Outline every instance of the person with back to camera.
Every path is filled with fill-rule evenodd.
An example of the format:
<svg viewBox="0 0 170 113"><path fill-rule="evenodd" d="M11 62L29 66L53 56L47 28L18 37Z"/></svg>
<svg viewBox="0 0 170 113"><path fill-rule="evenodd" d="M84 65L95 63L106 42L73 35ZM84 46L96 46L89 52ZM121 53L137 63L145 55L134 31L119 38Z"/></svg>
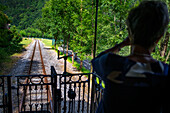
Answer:
<svg viewBox="0 0 170 113"><path fill-rule="evenodd" d="M152 77L157 76L168 76L168 70L169 66L162 62L152 58L151 54L160 39L161 39L165 32L169 21L168 9L165 3L160 1L144 1L139 4L139 6L135 8L130 11L126 22L128 29L128 36L122 43L118 44L111 48L102 52L95 58L91 61L93 66L94 72L98 74L104 80L105 84L104 94L98 107L96 113L170 113L162 110L163 108L158 105L160 100L155 96L158 94L164 92L153 93L155 94L151 95L147 92L143 92L142 95L145 94L145 99L136 97L141 94L136 94L132 92L134 90L130 89L123 88L126 82L126 77L132 77L145 78L149 77L146 75L152 75ZM114 53L118 52L120 48L131 45L131 54L125 57L114 54ZM142 87L146 84L136 84L135 81L130 84L137 85ZM148 95L148 101L153 95L153 99L155 97L152 102L147 101L147 93ZM152 82L156 84L159 79L155 82L153 78ZM130 95L132 97L127 97ZM118 88L121 87L121 89Z"/></svg>

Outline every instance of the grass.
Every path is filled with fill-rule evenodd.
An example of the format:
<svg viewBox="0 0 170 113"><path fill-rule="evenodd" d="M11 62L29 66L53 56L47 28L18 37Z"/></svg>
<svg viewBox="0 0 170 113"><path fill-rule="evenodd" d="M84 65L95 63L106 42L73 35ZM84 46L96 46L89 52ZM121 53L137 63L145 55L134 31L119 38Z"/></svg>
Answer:
<svg viewBox="0 0 170 113"><path fill-rule="evenodd" d="M32 41L32 39L26 38L22 38L24 39L20 42L21 46L22 44L24 48L28 46Z"/></svg>
<svg viewBox="0 0 170 113"><path fill-rule="evenodd" d="M88 71L85 67L82 67L80 70L80 64L75 61L74 62L73 66L77 68L77 69L83 73L90 73L89 69ZM68 62L72 63L72 58L68 57Z"/></svg>
<svg viewBox="0 0 170 113"><path fill-rule="evenodd" d="M90 73L90 71L88 70L84 67L83 66L80 70L80 64L75 61L74 62L73 66L83 73ZM44 46L51 47L54 49L54 47L52 45L52 40L48 39L41 39L41 41L46 45ZM68 57L67 61L71 63L72 63L72 58L70 57ZM100 83L99 80L100 82L99 78L96 77L96 81L98 85ZM105 87L105 85L103 81L102 80L101 84L104 89ZM60 53L61 56L66 55L62 53L64 52L60 52ZM54 50L57 52L58 52L58 49ZM56 48L58 48L57 46Z"/></svg>
<svg viewBox="0 0 170 113"><path fill-rule="evenodd" d="M15 63L19 60L21 55L23 54L21 53L23 48L27 47L32 41L32 39L22 38L24 39L20 42L19 46L15 47L17 46L11 46L4 48L0 48L0 75L4 75L8 74Z"/></svg>
<svg viewBox="0 0 170 113"><path fill-rule="evenodd" d="M14 65L19 59L19 57L9 57L6 61L2 62L2 66L0 66L1 67L0 74L1 75L7 75L10 71Z"/></svg>
<svg viewBox="0 0 170 113"><path fill-rule="evenodd" d="M52 40L50 39L41 39L41 41L46 45L44 46L51 47L52 47Z"/></svg>
<svg viewBox="0 0 170 113"><path fill-rule="evenodd" d="M78 64L75 60L73 66L83 73L90 73L90 71L83 67L82 68L81 70L80 68L80 64ZM41 39L41 41L46 45L44 46L50 47L54 49L54 46L52 44L52 40L50 39ZM72 63L72 58L70 57L68 57L67 61L71 63ZM60 55L63 55L62 51L61 53L60 51ZM58 52L58 49L57 49L54 51ZM55 47L58 48L58 47L59 46ZM65 54L64 53L64 55L65 55Z"/></svg>

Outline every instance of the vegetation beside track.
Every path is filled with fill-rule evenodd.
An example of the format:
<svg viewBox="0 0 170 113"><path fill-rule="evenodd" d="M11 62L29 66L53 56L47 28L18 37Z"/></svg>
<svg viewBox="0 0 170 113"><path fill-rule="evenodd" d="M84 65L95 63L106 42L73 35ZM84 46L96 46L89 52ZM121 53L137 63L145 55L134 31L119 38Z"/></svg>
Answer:
<svg viewBox="0 0 170 113"><path fill-rule="evenodd" d="M28 46L32 41L32 39L30 38L23 38L23 39L20 43L24 48Z"/></svg>
<svg viewBox="0 0 170 113"><path fill-rule="evenodd" d="M56 45L60 46L61 43L65 48L67 44L66 52L69 49L76 53L82 61L88 59L93 58L94 43L95 25L95 13L96 7L95 9L96 3L92 0L87 0L83 1L79 0L66 0L64 3L63 0L40 0L36 1L32 0L27 0L26 2L22 0L13 0L15 1L7 0L0 0L0 11L4 12L8 16L11 21L7 22L18 27L20 35L27 37L27 36L34 37L43 37L55 39ZM128 36L127 27L125 24L128 13L130 9L136 7L142 0L100 0L98 6L98 22L96 44L96 56L102 51L107 49L118 43L122 42L122 40ZM170 23L164 37L155 49L155 52L152 54L153 58L170 64L170 43L169 39L170 29ZM126 56L130 54L130 47L123 48L119 53L121 55ZM170 4L169 0L163 0L167 5L170 11Z"/></svg>
<svg viewBox="0 0 170 113"><path fill-rule="evenodd" d="M0 48L0 75L4 75L8 74L8 73L13 66L20 58L22 54L22 52L26 46L27 47L32 41L32 39L24 38L23 39L19 44L17 47L11 46L10 46L6 48Z"/></svg>
<svg viewBox="0 0 170 113"><path fill-rule="evenodd" d="M73 67L77 68L77 69L83 73L90 73L89 69L88 71L85 67L82 67L80 70L80 64L78 62L74 61ZM51 47L53 50L54 48L54 46L52 44L52 40L50 39L39 39L46 45L44 46ZM67 61L70 63L72 63L72 58L70 57L68 57ZM58 48L57 46L55 51L58 52ZM59 54L63 56L63 52L59 52L61 53ZM64 55L65 55L65 54L64 53Z"/></svg>
<svg viewBox="0 0 170 113"><path fill-rule="evenodd" d="M44 46L51 47L52 47L52 39L39 39L46 45Z"/></svg>

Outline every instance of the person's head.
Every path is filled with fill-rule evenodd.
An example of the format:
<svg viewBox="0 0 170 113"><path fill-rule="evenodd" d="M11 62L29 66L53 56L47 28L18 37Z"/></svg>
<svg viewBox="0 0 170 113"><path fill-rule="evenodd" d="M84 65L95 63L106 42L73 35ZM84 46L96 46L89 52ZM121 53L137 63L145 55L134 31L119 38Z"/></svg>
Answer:
<svg viewBox="0 0 170 113"><path fill-rule="evenodd" d="M165 3L160 1L143 1L145 2L141 2L139 6L135 8L130 11L127 19L127 23L129 34L130 39L132 44L137 45L139 45L147 49L148 49L154 45L156 45L153 43L156 43L163 35L166 30L167 26L169 22L168 9Z"/></svg>

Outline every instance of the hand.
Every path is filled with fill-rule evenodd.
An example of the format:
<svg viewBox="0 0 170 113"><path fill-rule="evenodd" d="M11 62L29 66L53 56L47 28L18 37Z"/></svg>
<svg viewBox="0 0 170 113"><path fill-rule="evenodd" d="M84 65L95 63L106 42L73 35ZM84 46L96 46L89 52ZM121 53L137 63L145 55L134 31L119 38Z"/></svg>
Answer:
<svg viewBox="0 0 170 113"><path fill-rule="evenodd" d="M124 41L120 43L121 45L121 47L127 46L131 45L129 37L127 37L123 40Z"/></svg>
<svg viewBox="0 0 170 113"><path fill-rule="evenodd" d="M120 51L120 49L126 46L129 46L130 45L130 41L129 37L127 37L123 40L124 41L120 43L115 45L115 46L104 51L102 52L106 53L111 52L117 53L116 52Z"/></svg>

